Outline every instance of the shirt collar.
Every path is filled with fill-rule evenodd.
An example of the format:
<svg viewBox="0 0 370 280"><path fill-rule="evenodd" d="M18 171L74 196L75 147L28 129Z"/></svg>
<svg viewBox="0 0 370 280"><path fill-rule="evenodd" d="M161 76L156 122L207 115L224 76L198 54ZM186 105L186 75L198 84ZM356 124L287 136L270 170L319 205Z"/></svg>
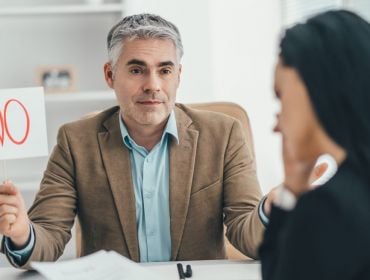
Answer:
<svg viewBox="0 0 370 280"><path fill-rule="evenodd" d="M165 128L163 134L161 138L161 142L163 141L164 137L168 134L173 136L176 140L177 144L179 143L177 126L175 114L173 110L172 110L169 117ZM126 146L130 149L132 149L133 143L137 145L134 140L133 140L129 134L120 114L119 115L119 121L120 129L123 141Z"/></svg>

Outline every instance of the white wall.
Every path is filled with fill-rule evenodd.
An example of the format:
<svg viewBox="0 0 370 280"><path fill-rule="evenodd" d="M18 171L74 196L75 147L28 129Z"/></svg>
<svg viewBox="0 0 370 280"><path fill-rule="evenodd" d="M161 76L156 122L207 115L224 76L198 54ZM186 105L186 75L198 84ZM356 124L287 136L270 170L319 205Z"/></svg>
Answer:
<svg viewBox="0 0 370 280"><path fill-rule="evenodd" d="M275 122L275 115L279 108L273 94L273 70L276 59L278 40L281 28L280 8L279 1L259 0L234 0L228 1L214 0L210 6L211 17L213 85L215 99L237 102L247 110L252 125L257 161L258 174L262 189L265 192L282 181L282 168L280 152L280 137L272 133L272 129Z"/></svg>

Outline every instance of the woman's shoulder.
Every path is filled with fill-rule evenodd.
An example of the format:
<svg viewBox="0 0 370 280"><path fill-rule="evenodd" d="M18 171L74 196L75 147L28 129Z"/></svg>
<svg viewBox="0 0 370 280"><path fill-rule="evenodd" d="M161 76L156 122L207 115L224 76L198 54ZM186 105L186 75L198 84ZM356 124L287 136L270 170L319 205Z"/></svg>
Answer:
<svg viewBox="0 0 370 280"><path fill-rule="evenodd" d="M370 187L361 179L354 175L348 176L343 176L340 175L328 181L328 183L314 190L308 192L301 197L298 202L295 211L296 218L308 220L311 220L311 227L318 227L320 231L324 230L341 237L345 239L350 239L354 242L359 241L364 245L370 246Z"/></svg>

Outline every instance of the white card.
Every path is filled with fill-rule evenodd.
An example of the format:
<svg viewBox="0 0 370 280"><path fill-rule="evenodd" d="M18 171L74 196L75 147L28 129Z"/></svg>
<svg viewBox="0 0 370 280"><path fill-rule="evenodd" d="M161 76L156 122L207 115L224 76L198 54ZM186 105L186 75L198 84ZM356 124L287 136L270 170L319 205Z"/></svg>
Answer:
<svg viewBox="0 0 370 280"><path fill-rule="evenodd" d="M45 111L45 105L43 88L38 87L26 88L4 89L0 90L0 160L47 156L48 152Z"/></svg>

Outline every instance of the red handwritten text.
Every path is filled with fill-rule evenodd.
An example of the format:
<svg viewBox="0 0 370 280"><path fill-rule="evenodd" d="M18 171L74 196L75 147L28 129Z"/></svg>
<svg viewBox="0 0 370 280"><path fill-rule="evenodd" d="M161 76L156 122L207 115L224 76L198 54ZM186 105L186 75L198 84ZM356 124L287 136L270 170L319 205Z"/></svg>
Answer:
<svg viewBox="0 0 370 280"><path fill-rule="evenodd" d="M3 147L6 135L8 139L13 143L17 145L22 145L27 139L29 135L30 127L30 122L29 113L27 109L19 100L15 99L10 99L5 103L4 110L2 113L0 110L0 143ZM9 129L7 117L8 107L12 104L19 106L24 113L25 118L26 120L26 124L24 134L22 138L20 139L15 139L15 137L14 137Z"/></svg>

